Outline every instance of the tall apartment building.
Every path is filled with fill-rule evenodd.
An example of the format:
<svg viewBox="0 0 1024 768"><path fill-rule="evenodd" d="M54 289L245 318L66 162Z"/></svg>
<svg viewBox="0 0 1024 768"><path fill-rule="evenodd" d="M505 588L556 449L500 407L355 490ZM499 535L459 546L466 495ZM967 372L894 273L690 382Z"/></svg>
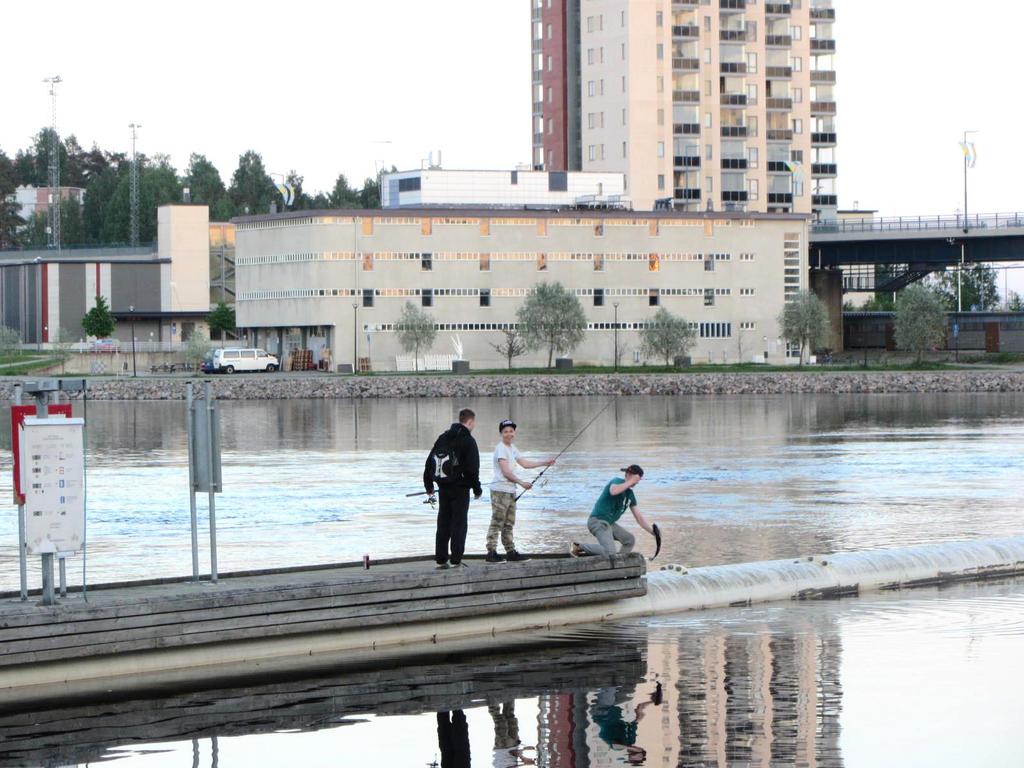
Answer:
<svg viewBox="0 0 1024 768"><path fill-rule="evenodd" d="M752 0L531 0L534 17L534 161L554 170L571 145L566 127L579 120L580 167L587 171L619 171L626 175L626 193L639 210L659 204L692 211L709 209L804 213L834 219L836 207L836 130L834 8L831 0L791 0L787 2L756 2ZM578 115L571 113L574 68L579 78ZM559 83L568 91L560 103Z"/></svg>

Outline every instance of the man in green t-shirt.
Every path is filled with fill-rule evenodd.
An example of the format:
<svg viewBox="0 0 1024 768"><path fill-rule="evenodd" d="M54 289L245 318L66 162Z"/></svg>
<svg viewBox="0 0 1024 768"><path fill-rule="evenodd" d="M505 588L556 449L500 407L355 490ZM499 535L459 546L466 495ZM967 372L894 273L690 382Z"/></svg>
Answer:
<svg viewBox="0 0 1024 768"><path fill-rule="evenodd" d="M624 477L613 479L606 484L592 511L587 523L588 529L597 540L597 544L573 542L570 552L573 556L592 555L613 556L617 554L625 556L631 553L635 544L635 537L619 524L619 520L628 508L642 529L654 535L653 527L640 511L633 489L643 477L644 471L639 465L633 464L623 469ZM616 540L622 544L621 550L616 552Z"/></svg>

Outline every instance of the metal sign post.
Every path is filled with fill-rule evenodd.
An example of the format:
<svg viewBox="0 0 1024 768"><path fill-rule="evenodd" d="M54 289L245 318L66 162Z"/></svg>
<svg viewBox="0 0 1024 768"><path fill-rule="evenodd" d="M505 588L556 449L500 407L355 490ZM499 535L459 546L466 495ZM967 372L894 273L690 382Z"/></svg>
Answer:
<svg viewBox="0 0 1024 768"><path fill-rule="evenodd" d="M28 596L27 583L27 556L25 526L25 507L23 497L16 493L18 501L19 555L20 597L21 601L27 601ZM17 407L22 405L22 386L19 382L14 388L14 403Z"/></svg>
<svg viewBox="0 0 1024 768"><path fill-rule="evenodd" d="M198 581L198 531L196 519L195 494L204 491L208 493L208 501L211 551L211 581L215 583L218 579L216 529L216 509L215 494L222 491L219 414L213 396L210 382L204 382L204 403L198 407L194 400L191 383L187 388L189 452L190 504L192 520L193 578Z"/></svg>

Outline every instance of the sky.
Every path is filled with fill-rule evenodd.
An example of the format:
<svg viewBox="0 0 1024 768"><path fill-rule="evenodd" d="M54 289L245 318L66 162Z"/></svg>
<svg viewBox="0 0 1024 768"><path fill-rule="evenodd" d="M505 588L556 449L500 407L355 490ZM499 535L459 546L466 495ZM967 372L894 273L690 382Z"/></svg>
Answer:
<svg viewBox="0 0 1024 768"><path fill-rule="evenodd" d="M140 123L139 149L148 154L167 153L180 171L192 152L206 154L228 183L242 151L257 149L270 172L299 171L306 190L330 189L341 171L357 186L382 164L415 169L430 152L443 152L443 165L452 168L508 168L530 160L530 0L459 0L319 3L297 0L286 3L181 0L147 15L150 5L117 0L51 1L46 10L57 17L51 36L42 36L43 16L31 3L6 3L0 21L6 63L0 107L0 148L12 155L49 121L49 98L43 77L60 74L58 123L61 134L74 133L82 145L129 151L129 122ZM1024 197L1018 189L1024 166L1019 148L1020 112L1016 50L1024 23L1024 5L998 0L974 0L968 5L948 0L836 0L839 202L842 208L876 209L883 215L952 214L963 208L962 157L957 143L965 130L977 130L978 165L969 172L969 210L977 213L1024 210Z"/></svg>

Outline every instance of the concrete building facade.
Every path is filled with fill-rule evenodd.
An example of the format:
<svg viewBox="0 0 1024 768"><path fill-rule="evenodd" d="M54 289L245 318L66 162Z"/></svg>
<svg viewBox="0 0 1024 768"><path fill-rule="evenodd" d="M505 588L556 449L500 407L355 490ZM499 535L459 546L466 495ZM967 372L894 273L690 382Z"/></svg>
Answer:
<svg viewBox="0 0 1024 768"><path fill-rule="evenodd" d="M403 353L394 326L407 301L432 314L438 334L432 353L452 353L457 341L475 368L500 368L507 363L494 347L517 322L517 312L536 283L557 281L576 294L583 306L588 324L584 342L571 355L579 363L612 364L616 348L624 366L642 362L639 332L661 306L686 319L699 337L692 358L701 362L786 361L786 350L776 320L786 300L807 286L807 217L793 214L725 214L606 211L498 211L487 209L426 209L394 211L312 211L237 218L236 223L237 324L250 343L286 357L293 349L329 350L332 361L375 370L395 370ZM516 366L545 365L546 351L536 351L516 360Z"/></svg>
<svg viewBox="0 0 1024 768"><path fill-rule="evenodd" d="M208 208L204 206L165 205L158 209L158 242L156 246L67 249L59 251L42 249L0 252L0 316L4 325L16 329L24 343L48 343L57 340L60 328L73 340L85 339L80 323L86 312L94 306L96 297L104 296L117 322L115 339L131 340L130 322L134 321L136 338L141 341L185 341L194 329L205 328L205 317L209 313L210 259Z"/></svg>
<svg viewBox="0 0 1024 768"><path fill-rule="evenodd" d="M581 169L588 171L620 171L626 175L626 191L637 209L651 209L658 202L683 210L727 210L807 213L826 220L835 216L837 197L834 7L831 0L807 0L803 3L733 0L583 0L578 9L578 44L573 43L575 31L564 27L566 60L578 61ZM534 28L534 100L541 93L536 86L560 75L548 70L562 60L545 52L559 43L548 39L547 0L533 0L534 14L542 17ZM543 140L558 141L559 109L556 91L550 103L545 85L542 108L544 135L538 138L537 103L534 107L534 146L548 147Z"/></svg>

